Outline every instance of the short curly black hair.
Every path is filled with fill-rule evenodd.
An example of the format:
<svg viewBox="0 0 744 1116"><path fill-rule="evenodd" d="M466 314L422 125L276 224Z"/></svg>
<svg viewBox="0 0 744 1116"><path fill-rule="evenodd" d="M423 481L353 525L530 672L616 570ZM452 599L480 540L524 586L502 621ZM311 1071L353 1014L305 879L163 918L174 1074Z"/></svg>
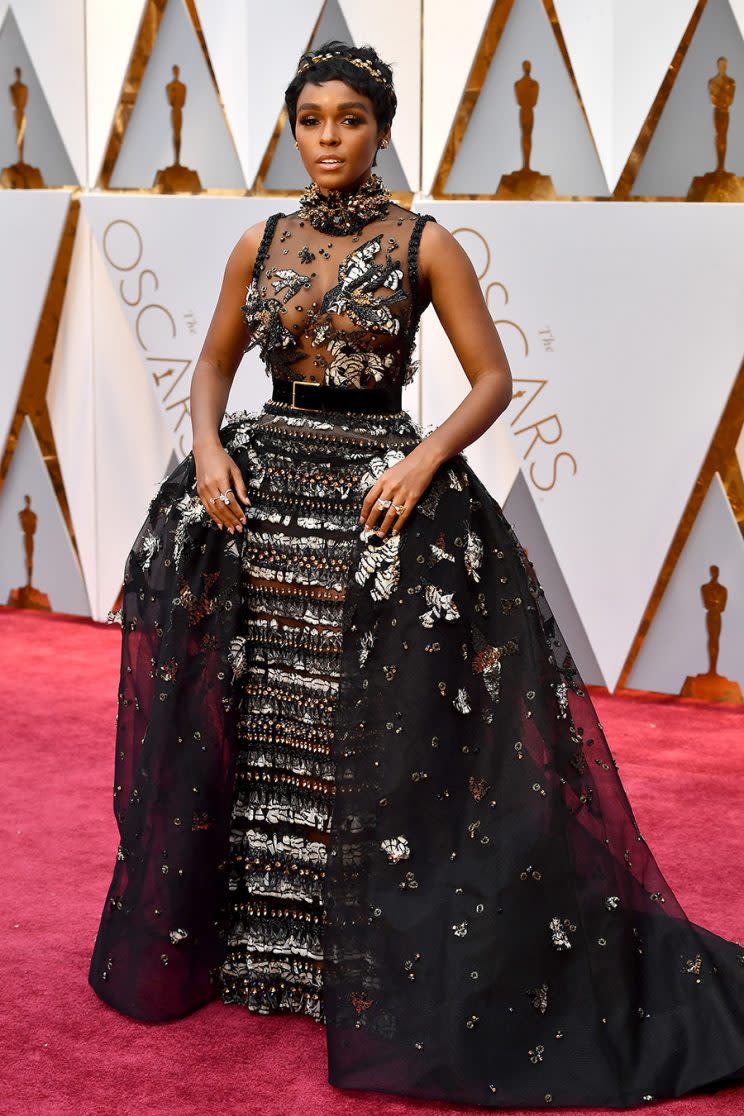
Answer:
<svg viewBox="0 0 744 1116"><path fill-rule="evenodd" d="M382 61L374 48L369 45L357 47L338 40L330 40L302 54L297 65L297 71L315 55L333 52L335 57L313 63L302 73L296 72L285 91L285 99L292 136L296 135L297 102L301 90L308 81L320 83L327 80L340 79L371 100L379 131L391 124L397 108L397 99L393 86L393 75L390 66ZM349 56L369 61L390 85L384 85L365 69L348 61Z"/></svg>

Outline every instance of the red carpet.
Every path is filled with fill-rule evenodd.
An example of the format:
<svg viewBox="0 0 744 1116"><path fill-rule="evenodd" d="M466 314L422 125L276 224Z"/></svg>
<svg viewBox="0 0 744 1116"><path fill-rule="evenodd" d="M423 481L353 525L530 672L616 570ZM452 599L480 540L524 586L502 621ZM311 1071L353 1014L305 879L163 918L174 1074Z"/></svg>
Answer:
<svg viewBox="0 0 744 1116"><path fill-rule="evenodd" d="M119 628L0 607L0 694L3 754L0 823L4 853L0 862L3 1057L0 1063L0 1111L8 1116L132 1113L282 1116L368 1116L486 1111L375 1094L341 1092L327 1083L324 1028L308 1019L252 1016L245 1009L216 1002L184 1020L160 1026L130 1021L99 1001L87 983L87 968L117 844L111 797L120 636ZM744 939L744 720L741 709L640 695L608 696L603 690L591 690L642 831L690 919L728 937ZM645 1106L663 1114L708 1116L743 1112L744 1089L730 1091Z"/></svg>

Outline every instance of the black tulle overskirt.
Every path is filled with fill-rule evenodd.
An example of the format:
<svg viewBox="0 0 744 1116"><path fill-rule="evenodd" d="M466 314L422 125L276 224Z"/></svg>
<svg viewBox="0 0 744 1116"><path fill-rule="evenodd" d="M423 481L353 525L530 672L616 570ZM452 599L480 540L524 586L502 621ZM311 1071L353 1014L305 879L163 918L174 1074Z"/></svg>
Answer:
<svg viewBox="0 0 744 1116"><path fill-rule="evenodd" d="M461 454L442 465L396 542L358 534L344 604L340 680L334 718L334 795L323 896L324 1001L330 1083L339 1086L498 1107L582 1105L624 1107L744 1080L744 949L689 921L640 833L598 717L530 562L502 511ZM225 949L221 925L234 771L234 734L241 665L241 539L221 533L205 515L194 489L194 459L189 455L162 484L125 566L114 802L121 840L90 968L89 981L100 997L135 1019L163 1020L187 1014L219 993L215 977ZM250 485L261 477L258 432L282 408L268 403L259 415L233 415L220 434ZM389 466L421 435L405 411L398 419L395 452L381 452L388 418L367 435L371 472ZM294 436L319 421L298 416ZM338 418L344 426L370 422L360 416ZM362 487L348 496L361 507Z"/></svg>

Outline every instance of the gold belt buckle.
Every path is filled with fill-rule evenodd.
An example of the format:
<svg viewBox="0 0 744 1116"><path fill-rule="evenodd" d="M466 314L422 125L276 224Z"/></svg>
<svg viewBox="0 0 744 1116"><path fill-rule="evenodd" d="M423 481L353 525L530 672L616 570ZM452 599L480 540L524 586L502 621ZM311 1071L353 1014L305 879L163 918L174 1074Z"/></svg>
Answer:
<svg viewBox="0 0 744 1116"><path fill-rule="evenodd" d="M314 411L318 411L322 409L321 407L313 407L303 406L297 403L296 404L295 394L296 388L298 384L305 386L312 386L317 387L321 386L319 381L313 379L307 380L298 379L292 381L291 405L297 409L305 409Z"/></svg>

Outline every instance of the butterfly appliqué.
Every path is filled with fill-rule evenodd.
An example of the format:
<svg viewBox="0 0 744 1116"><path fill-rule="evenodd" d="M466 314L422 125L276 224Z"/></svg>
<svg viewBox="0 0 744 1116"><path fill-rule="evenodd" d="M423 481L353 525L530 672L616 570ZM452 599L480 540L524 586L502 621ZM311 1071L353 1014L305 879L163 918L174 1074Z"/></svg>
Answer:
<svg viewBox="0 0 744 1116"><path fill-rule="evenodd" d="M338 265L338 284L324 295L321 307L321 314L331 310L340 314L346 314L352 321L366 329L382 330L393 335L399 334L401 321L390 312L390 305L405 300L407 296L402 288L403 274L400 264L388 255L384 264L376 263L374 257L381 249L381 237L377 236L367 241L343 260ZM386 295L375 295L375 291L381 287L389 288L391 293Z"/></svg>

